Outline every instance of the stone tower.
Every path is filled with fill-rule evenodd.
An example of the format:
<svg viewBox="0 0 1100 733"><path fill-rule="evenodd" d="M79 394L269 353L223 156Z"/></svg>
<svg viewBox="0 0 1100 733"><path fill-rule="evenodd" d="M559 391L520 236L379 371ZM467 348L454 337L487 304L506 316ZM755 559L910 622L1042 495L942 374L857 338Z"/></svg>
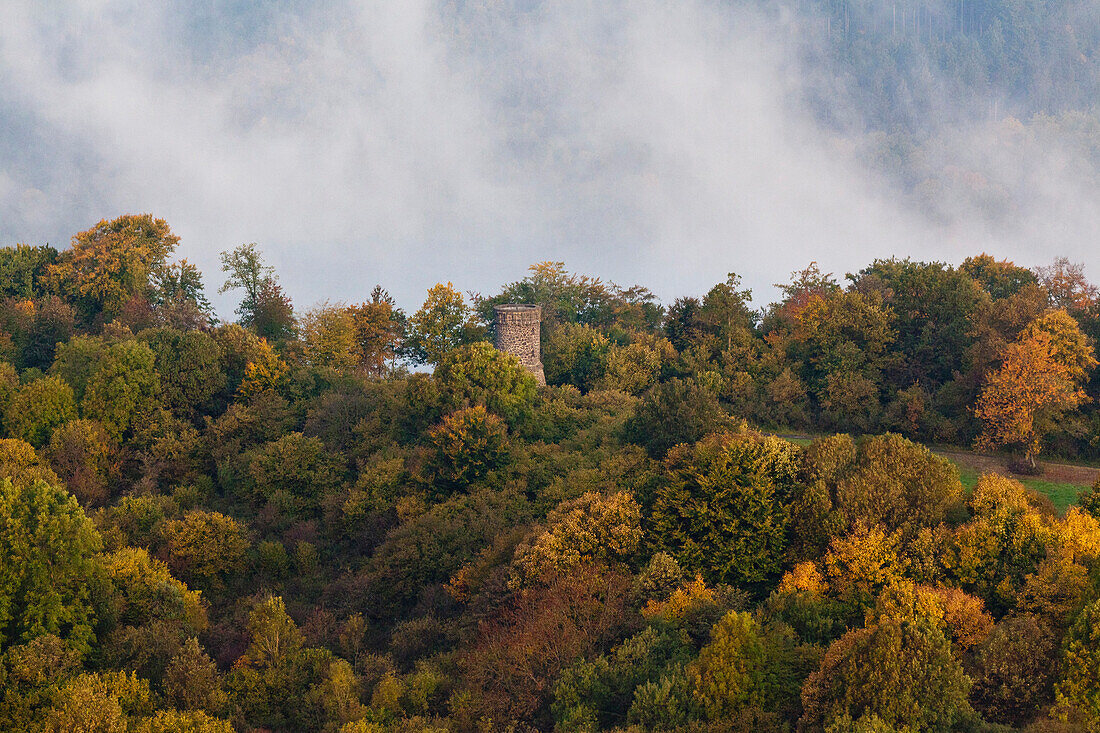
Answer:
<svg viewBox="0 0 1100 733"><path fill-rule="evenodd" d="M496 332L495 345L498 350L514 355L524 367L533 373L539 384L545 385L545 376L541 356L540 334L541 306L520 304L495 305L495 328Z"/></svg>

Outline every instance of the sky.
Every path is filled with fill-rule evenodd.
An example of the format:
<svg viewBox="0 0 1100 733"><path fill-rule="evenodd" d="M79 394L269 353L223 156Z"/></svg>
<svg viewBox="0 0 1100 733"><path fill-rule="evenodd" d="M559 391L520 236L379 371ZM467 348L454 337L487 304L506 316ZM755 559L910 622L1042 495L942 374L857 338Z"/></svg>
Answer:
<svg viewBox="0 0 1100 733"><path fill-rule="evenodd" d="M958 131L951 154L977 156L1027 193L1028 206L1003 227L961 211L932 221L829 131L822 129L800 101L810 78L793 47L797 37L781 12L766 19L723 2L632 0L538 2L534 0L268 1L216 0L5 0L0 5L0 244L67 244L74 233L124 213L153 213L182 238L177 254L200 267L219 313L230 317L235 296L215 294L222 281L217 253L257 241L299 310L319 302L364 301L378 282L407 309L416 309L430 285L450 281L462 290L493 294L541 260L564 261L568 269L625 285L648 285L666 304L681 295L700 295L735 271L765 304L781 281L813 260L840 276L888 255L955 262L984 250L1031 267L1064 255L1089 266L1100 207L1091 178L1075 175L1071 158L1046 144L1004 156L979 128Z"/></svg>

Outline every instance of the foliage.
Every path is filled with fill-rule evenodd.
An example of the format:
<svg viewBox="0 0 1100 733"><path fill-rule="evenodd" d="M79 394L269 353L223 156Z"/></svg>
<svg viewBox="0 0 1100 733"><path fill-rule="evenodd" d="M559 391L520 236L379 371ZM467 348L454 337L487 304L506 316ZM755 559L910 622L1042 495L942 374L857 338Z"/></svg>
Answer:
<svg viewBox="0 0 1100 733"><path fill-rule="evenodd" d="M798 471L798 448L775 437L763 437L744 432L717 436L692 448L685 446L672 452L666 461L666 472L656 494L649 526L656 544L674 556L687 569L702 572L708 579L759 588L778 577L785 549L788 514L787 502Z"/></svg>
<svg viewBox="0 0 1100 733"><path fill-rule="evenodd" d="M226 375L221 369L222 349L210 335L202 332L162 328L141 333L140 337L154 353L154 367L159 377L161 402L179 415L188 416L198 408L207 406L215 394L225 389Z"/></svg>
<svg viewBox="0 0 1100 733"><path fill-rule="evenodd" d="M56 281L61 292L68 293L87 322L97 318L109 319L120 314L126 302L135 297L146 297L151 275L178 246L179 238L172 234L165 221L144 215L123 215L111 221L102 220L90 229L74 235L71 247L59 255L56 263L49 266L50 277Z"/></svg>
<svg viewBox="0 0 1100 733"><path fill-rule="evenodd" d="M461 293L449 282L445 285L440 283L429 289L425 303L409 318L409 332L406 347L415 362L438 366L449 351L465 343L475 340L470 320L471 313Z"/></svg>
<svg viewBox="0 0 1100 733"><path fill-rule="evenodd" d="M631 441L646 448L651 457L662 458L676 445L694 443L708 433L720 431L729 425L729 420L713 392L693 381L674 379L656 385L647 392L634 415L625 426L625 436Z"/></svg>
<svg viewBox="0 0 1100 733"><path fill-rule="evenodd" d="M101 424L92 420L73 420L55 428L45 452L51 466L71 492L86 506L100 505L106 501L109 495L109 483L115 470L113 458L116 446Z"/></svg>
<svg viewBox="0 0 1100 733"><path fill-rule="evenodd" d="M482 405L515 425L532 411L537 392L537 385L533 376L521 366L515 356L500 352L487 343L481 342L454 348L443 357L433 376L440 386L447 404L457 408L472 405Z"/></svg>
<svg viewBox="0 0 1100 733"><path fill-rule="evenodd" d="M782 632L765 630L746 612L729 612L712 630L710 643L701 650L696 660L688 666L687 673L693 687L694 698L707 719L718 720L732 717L746 708L774 711L787 703L799 687L795 668L796 660L793 639Z"/></svg>
<svg viewBox="0 0 1100 733"><path fill-rule="evenodd" d="M581 564L598 560L628 560L637 550L642 538L640 509L633 497L622 491L608 497L590 492L577 499L564 502L547 516L547 526L516 548L512 582L517 585L553 576Z"/></svg>
<svg viewBox="0 0 1100 733"><path fill-rule="evenodd" d="M1075 713L1088 728L1100 725L1100 601L1095 601L1084 609L1074 622L1066 637L1063 653L1061 678L1055 686L1056 701L1063 718Z"/></svg>
<svg viewBox="0 0 1100 733"><path fill-rule="evenodd" d="M192 510L179 519L167 521L162 528L168 565L177 574L187 579L192 579L203 585L207 585L220 576L231 575L242 569L249 543L244 527L233 519L217 512Z"/></svg>
<svg viewBox="0 0 1100 733"><path fill-rule="evenodd" d="M1052 336L1046 330L1036 330L1008 347L1001 367L991 375L975 408L975 414L983 423L983 432L977 443L980 448L993 449L1004 446L1021 447L1033 464L1035 455L1041 450L1043 434L1051 429L1050 422L1063 412L1080 404L1086 398L1073 377L1083 357L1060 354Z"/></svg>
<svg viewBox="0 0 1100 733"><path fill-rule="evenodd" d="M123 437L141 417L152 409L161 389L160 379L155 367L155 355L148 345L127 339L107 347L88 381L81 404L82 416L99 421L111 437L117 440Z"/></svg>
<svg viewBox="0 0 1100 733"><path fill-rule="evenodd" d="M292 305L279 284L273 267L264 264L262 255L256 243L246 243L230 251L221 253L222 270L228 275L219 292L223 293L235 289L242 289L245 295L236 310L242 325L253 330L259 337L277 341L288 337L293 333L295 325Z"/></svg>
<svg viewBox="0 0 1100 733"><path fill-rule="evenodd" d="M48 442L55 428L76 417L76 407L72 389L62 380L56 377L43 377L23 386L15 393L7 407L4 417L4 425L9 435L22 439L36 447L41 447Z"/></svg>
<svg viewBox="0 0 1100 733"><path fill-rule="evenodd" d="M0 554L5 560L0 566L0 648L30 641L42 634L55 634L65 639L82 651L87 651L93 639L96 614L92 600L99 574L94 556L100 547L100 537L73 497L60 488L38 481L25 486L16 486L7 478L0 482Z"/></svg>
<svg viewBox="0 0 1100 733"><path fill-rule="evenodd" d="M802 692L803 715L799 723L799 730L823 730L845 716L852 720L875 714L886 725L921 731L949 730L974 716L966 697L972 683L951 653L950 643L935 625L923 619L900 622L887 620L868 628L851 631L831 645L819 669L807 679Z"/></svg>

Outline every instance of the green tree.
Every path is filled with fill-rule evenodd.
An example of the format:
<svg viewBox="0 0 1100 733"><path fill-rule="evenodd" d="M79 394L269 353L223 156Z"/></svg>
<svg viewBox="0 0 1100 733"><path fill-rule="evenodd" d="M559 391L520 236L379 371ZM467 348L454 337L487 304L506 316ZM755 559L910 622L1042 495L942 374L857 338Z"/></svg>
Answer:
<svg viewBox="0 0 1100 733"><path fill-rule="evenodd" d="M130 430L135 420L153 410L160 392L160 379L155 367L155 355L147 345L138 341L129 340L118 342L107 347L88 381L81 405L84 418L98 420L114 439L120 439Z"/></svg>
<svg viewBox="0 0 1100 733"><path fill-rule="evenodd" d="M1079 615L1071 627L1064 642L1061 678L1055 687L1057 705L1063 718L1071 716L1078 717L1090 730L1100 725L1100 601L1095 601L1086 607Z"/></svg>
<svg viewBox="0 0 1100 733"><path fill-rule="evenodd" d="M205 295L201 274L194 265L184 259L172 264L163 264L152 271L149 298L157 325L161 327L191 330L208 328L216 323L212 305Z"/></svg>
<svg viewBox="0 0 1100 733"><path fill-rule="evenodd" d="M755 316L748 306L752 299L751 289L740 290L741 277L733 273L729 273L727 281L714 286L706 295L699 310L699 319L727 351L732 350L735 345L745 345L751 339Z"/></svg>
<svg viewBox="0 0 1100 733"><path fill-rule="evenodd" d="M951 653L950 643L934 623L919 618L914 621L887 620L872 627L849 632L831 645L819 669L806 680L802 692L803 715L799 723L799 731L822 731L846 716L852 721L875 714L883 723L896 728L907 727L915 732L955 730L957 725L974 721L976 717L967 700L971 682Z"/></svg>
<svg viewBox="0 0 1100 733"><path fill-rule="evenodd" d="M96 617L93 605L93 590L102 575L94 558L102 543L99 535L74 498L62 489L40 481L17 487L7 478L0 482L0 555L5 559L0 565L0 648L27 642L42 634L52 633L66 639L82 652L90 649Z"/></svg>
<svg viewBox="0 0 1100 733"><path fill-rule="evenodd" d="M299 432L292 432L247 453L247 484L254 500L268 503L275 507L281 506L292 515L282 519L303 518L313 513L319 505L323 494L337 485L342 457L333 455L319 438L305 436Z"/></svg>
<svg viewBox="0 0 1100 733"><path fill-rule="evenodd" d="M1009 260L999 261L989 254L984 253L980 255L967 258L959 269L971 277L988 292L991 297L996 300L1012 296L1025 286L1037 284L1038 279L1033 271L1017 266Z"/></svg>
<svg viewBox="0 0 1100 733"><path fill-rule="evenodd" d="M873 524L881 523L891 531L901 528L913 532L921 526L935 526L944 519L947 509L961 501L963 490L957 467L949 461L932 453L929 449L895 434L864 438L859 442L854 464L836 483L834 491L835 505L851 528L860 522Z"/></svg>
<svg viewBox="0 0 1100 733"><path fill-rule="evenodd" d="M175 573L204 587L208 587L218 579L242 570L249 543L245 528L233 519L220 513L201 510L190 510L182 518L167 521L162 528L168 565Z"/></svg>
<svg viewBox="0 0 1100 733"><path fill-rule="evenodd" d="M773 712L789 707L798 694L797 656L792 635L764 630L748 613L731 611L718 622L711 631L711 639L687 669L695 699L707 719L716 720L733 718L749 709Z"/></svg>
<svg viewBox="0 0 1100 733"><path fill-rule="evenodd" d="M218 291L222 293L235 289L243 289L244 296L236 311L242 325L253 330L259 336L277 341L287 338L293 333L295 325L292 305L279 284L274 268L264 263L262 254L256 243L246 243L231 251L221 253L222 270L228 275L226 281Z"/></svg>
<svg viewBox="0 0 1100 733"><path fill-rule="evenodd" d="M799 447L781 439L744 432L715 436L692 447L684 446L669 453L663 478L657 489L649 523L654 543L674 556L687 570L702 572L707 579L762 590L779 575L786 548L786 534L789 515L788 502L799 468Z"/></svg>
<svg viewBox="0 0 1100 733"><path fill-rule="evenodd" d="M55 428L76 417L76 408L72 389L59 377L44 377L21 387L15 394L5 411L4 424L8 434L22 439L36 447L41 447L48 442Z"/></svg>
<svg viewBox="0 0 1100 733"><path fill-rule="evenodd" d="M195 637L191 637L180 648L170 661L165 671L163 682L165 697L177 707L186 710L203 710L216 713L224 708L226 702L222 678L215 663L205 652Z"/></svg>
<svg viewBox="0 0 1100 733"><path fill-rule="evenodd" d="M471 313L461 293L449 282L445 284L437 284L428 290L427 297L421 308L409 319L409 333L406 349L414 361L424 364L438 365L449 351L472 340L470 317Z"/></svg>
<svg viewBox="0 0 1100 733"><path fill-rule="evenodd" d="M86 506L102 505L109 498L109 483L115 468L114 458L116 446L101 424L92 420L72 420L55 429L45 452L50 464L69 490Z"/></svg>
<svg viewBox="0 0 1100 733"><path fill-rule="evenodd" d="M587 324L566 323L545 329L541 355L548 384L557 385L570 384L583 391L594 389L604 376L612 342L599 330Z"/></svg>
<svg viewBox="0 0 1100 733"><path fill-rule="evenodd" d="M14 298L25 299L33 299L52 292L52 284L49 276L50 266L57 262L60 252L50 245L38 246L23 244L17 244L13 247L0 248L0 299Z"/></svg>
<svg viewBox="0 0 1100 733"><path fill-rule="evenodd" d="M447 416L441 424L429 431L428 438L429 445L435 450L429 465L429 480L437 491L448 492L464 488L507 464L511 454L506 428L502 420L479 405L460 410Z"/></svg>
<svg viewBox="0 0 1100 733"><path fill-rule="evenodd" d="M443 357L434 374L434 378L439 384L449 405L456 408L472 405L482 405L514 424L531 412L537 395L537 384L533 376L521 366L514 356L500 352L486 341L454 348Z"/></svg>
<svg viewBox="0 0 1100 733"><path fill-rule="evenodd" d="M188 638L207 629L207 618L198 591L191 590L182 582L172 576L164 563L151 557L145 549L123 548L105 557L101 561L112 591L108 601L104 605L110 609L110 620L99 640L99 653L106 666L137 670L143 677L158 680L171 659Z"/></svg>
<svg viewBox="0 0 1100 733"><path fill-rule="evenodd" d="M332 305L326 302L318 305L305 313L300 320L298 333L305 359L311 366L331 368L342 374L352 373L359 368L361 355L360 351L359 334L354 314L343 304Z"/></svg>
<svg viewBox="0 0 1100 733"><path fill-rule="evenodd" d="M646 393L634 414L624 426L624 434L628 440L645 448L652 458L662 458L676 445L694 443L709 433L722 430L730 425L730 420L712 391L691 380L672 379L655 385Z"/></svg>
<svg viewBox="0 0 1100 733"><path fill-rule="evenodd" d="M198 331L188 331L171 328L161 328L140 333L140 338L154 352L154 367L159 377L161 402L178 415L187 417L208 406L214 395L226 388L226 376L220 367L223 357L221 347L209 334Z"/></svg>
<svg viewBox="0 0 1100 733"><path fill-rule="evenodd" d="M546 525L516 547L512 583L518 585L551 577L583 563L597 561L627 561L634 555L642 541L641 512L636 500L627 492L619 492L609 496L589 492L579 498L563 502L547 516Z"/></svg>

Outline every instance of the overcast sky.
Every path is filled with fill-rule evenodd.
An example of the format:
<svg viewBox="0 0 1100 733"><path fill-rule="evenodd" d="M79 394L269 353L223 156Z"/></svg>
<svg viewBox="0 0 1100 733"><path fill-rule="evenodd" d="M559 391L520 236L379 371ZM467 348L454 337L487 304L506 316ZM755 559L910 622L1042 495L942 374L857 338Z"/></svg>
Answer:
<svg viewBox="0 0 1100 733"><path fill-rule="evenodd" d="M799 103L803 78L781 20L764 21L716 2L625 0L544 3L518 0L252 2L248 0L3 0L0 4L0 246L20 242L66 246L73 233L118 214L152 212L183 238L178 254L200 266L212 296L221 282L216 254L244 242L258 241L299 309L321 300L356 302L380 282L407 308L416 308L429 285L449 280L462 289L492 293L540 260L564 260L570 269L621 283L649 285L666 303L679 295L700 294L735 270L765 303L775 284L813 259L840 275L889 254L955 261L984 250L1034 266L1061 254L1089 263L1100 213L1092 183L1066 181L1065 163L1041 149L1025 172L1037 204L1012 230L993 233L962 215L948 224L928 222L808 116ZM214 298L223 317L232 312L231 296Z"/></svg>

